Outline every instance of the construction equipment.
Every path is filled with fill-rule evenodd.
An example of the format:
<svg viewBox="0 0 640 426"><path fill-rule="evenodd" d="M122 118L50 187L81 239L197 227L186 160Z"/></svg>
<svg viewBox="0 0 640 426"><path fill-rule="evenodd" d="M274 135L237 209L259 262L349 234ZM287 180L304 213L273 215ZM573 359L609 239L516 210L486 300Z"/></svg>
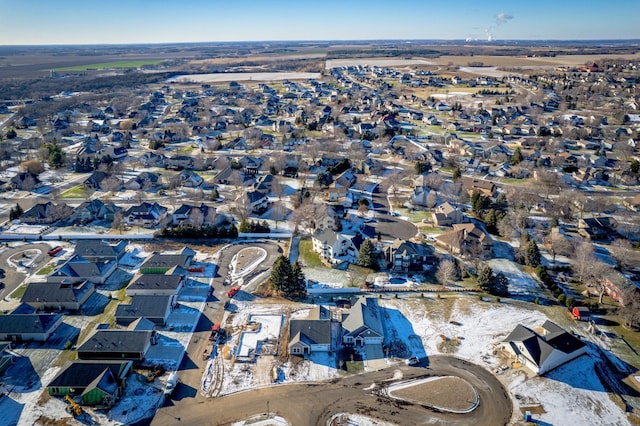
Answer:
<svg viewBox="0 0 640 426"><path fill-rule="evenodd" d="M65 399L69 404L69 410L74 417L77 417L81 415L83 411L80 405L73 400L69 395L65 395Z"/></svg>

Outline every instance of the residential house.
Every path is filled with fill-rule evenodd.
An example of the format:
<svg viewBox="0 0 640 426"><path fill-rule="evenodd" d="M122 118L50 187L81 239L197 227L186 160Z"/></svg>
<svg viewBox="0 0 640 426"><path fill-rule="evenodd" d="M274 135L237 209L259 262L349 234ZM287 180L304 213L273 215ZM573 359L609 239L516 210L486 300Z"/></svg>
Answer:
<svg viewBox="0 0 640 426"><path fill-rule="evenodd" d="M350 263L356 263L360 247L364 239L362 234L358 233L354 235L349 235L337 232L331 229L317 229L312 236L313 250L321 256L322 258L331 263L338 263L342 261L346 261Z"/></svg>
<svg viewBox="0 0 640 426"><path fill-rule="evenodd" d="M73 213L69 216L69 220L73 223L80 223L85 224L97 220L113 221L116 213L122 210L121 207L117 206L113 203L109 202L106 204L99 199L85 201L74 209Z"/></svg>
<svg viewBox="0 0 640 426"><path fill-rule="evenodd" d="M473 223L467 223L463 224L452 224L453 230L446 232L435 237L436 243L448 251L454 254L464 255L471 254L485 256L491 252L493 242L490 236L483 230Z"/></svg>
<svg viewBox="0 0 640 426"><path fill-rule="evenodd" d="M28 172L21 172L17 174L11 178L9 184L13 190L17 190L30 191L42 185L42 183L39 179L37 175L27 171Z"/></svg>
<svg viewBox="0 0 640 426"><path fill-rule="evenodd" d="M465 221L465 217L463 213L455 207L448 202L439 205L435 208L432 216L432 220L435 226L450 226L461 223Z"/></svg>
<svg viewBox="0 0 640 426"><path fill-rule="evenodd" d="M114 174L101 171L94 171L83 183L84 187L88 189L105 191L105 192L118 190L123 186L123 181Z"/></svg>
<svg viewBox="0 0 640 426"><path fill-rule="evenodd" d="M140 272L143 274L164 274L174 267L177 266L185 270L188 270L195 254L195 252L185 246L182 251L176 254L167 254L153 253L144 261L140 268Z"/></svg>
<svg viewBox="0 0 640 426"><path fill-rule="evenodd" d="M131 225L141 226L147 228L158 226L167 215L168 209L160 205L156 202L152 203L144 202L137 206L133 206L126 210L123 214L124 221L128 224Z"/></svg>
<svg viewBox="0 0 640 426"><path fill-rule="evenodd" d="M260 214L264 212L268 208L270 204L268 196L264 193L259 191L249 191L244 194L241 194L240 197L245 196L247 197L248 207L251 212L256 214Z"/></svg>
<svg viewBox="0 0 640 426"><path fill-rule="evenodd" d="M345 345L360 347L368 345L382 345L384 338L384 330L382 322L382 314L375 298L361 296L357 300L342 317L342 327L343 333L342 340Z"/></svg>
<svg viewBox="0 0 640 426"><path fill-rule="evenodd" d="M98 284L104 284L109 277L117 268L117 262L114 260L103 260L91 261L79 255L75 254L61 265L56 268L51 274L46 277L47 283L74 283L82 281L89 281Z"/></svg>
<svg viewBox="0 0 640 426"><path fill-rule="evenodd" d="M57 283L41 282L33 282L29 283L20 301L29 305L38 310L56 310L60 311L65 310L78 311L81 307L95 291L95 285L87 280L82 282L74 283L61 282Z"/></svg>
<svg viewBox="0 0 640 426"><path fill-rule="evenodd" d="M201 186L204 180L201 176L191 170L184 170L179 174L180 184L181 186L186 187L195 188Z"/></svg>
<svg viewBox="0 0 640 426"><path fill-rule="evenodd" d="M49 202L36 204L31 208L23 213L20 217L20 221L26 224L50 224L69 217L73 212L75 210L64 203L55 204L50 201Z"/></svg>
<svg viewBox="0 0 640 426"><path fill-rule="evenodd" d="M470 194L474 192L479 192L486 196L493 197L497 191L495 184L492 182L465 176L463 176L462 181L462 188Z"/></svg>
<svg viewBox="0 0 640 426"><path fill-rule="evenodd" d="M614 218L610 216L601 216L603 217L581 218L578 222L578 232L581 236L590 240L595 240L611 238L617 235L616 229L618 224Z"/></svg>
<svg viewBox="0 0 640 426"><path fill-rule="evenodd" d="M192 226L196 227L207 226L212 226L215 224L216 214L216 208L202 203L200 206L196 206L185 204L183 204L171 214L171 222L172 226Z"/></svg>
<svg viewBox="0 0 640 426"><path fill-rule="evenodd" d="M145 167L164 167L166 158L163 154L158 154L154 152L145 152L139 159L140 163Z"/></svg>
<svg viewBox="0 0 640 426"><path fill-rule="evenodd" d="M127 241L121 240L78 240L73 253L89 261L96 262L113 261L117 263L124 255L126 253Z"/></svg>
<svg viewBox="0 0 640 426"><path fill-rule="evenodd" d="M418 271L422 272L428 269L435 261L434 251L431 246L404 240L396 239L392 244L384 248L385 259L389 262L390 269L396 272L401 272Z"/></svg>
<svg viewBox="0 0 640 426"><path fill-rule="evenodd" d="M165 325L175 303L176 295L134 295L130 303L126 304L121 303L117 306L115 316L116 323L122 325L127 326L137 319L143 317L159 326Z"/></svg>
<svg viewBox="0 0 640 426"><path fill-rule="evenodd" d="M95 405L111 407L119 399L126 384L126 379L133 368L133 361L90 361L76 360L67 362L46 387L50 396L63 396L80 397L81 405Z"/></svg>
<svg viewBox="0 0 640 426"><path fill-rule="evenodd" d="M186 275L177 273L165 274L146 274L138 275L127 287L126 292L127 296L172 296L177 294L183 288L186 283Z"/></svg>
<svg viewBox="0 0 640 426"><path fill-rule="evenodd" d="M147 352L152 344L155 344L156 336L154 331L107 329L99 329L94 332L83 344L78 347L77 352L78 359L85 360L122 360L143 361Z"/></svg>
<svg viewBox="0 0 640 426"><path fill-rule="evenodd" d="M501 344L501 348L514 357L518 361L538 375L542 375L586 353L586 344L551 321L547 321L541 326L542 330L540 334L522 325L518 325Z"/></svg>
<svg viewBox="0 0 640 426"><path fill-rule="evenodd" d="M308 355L314 352L331 352L334 348L334 339L332 335L332 326L331 313L327 308L320 306L316 306L311 311L306 319L300 320L290 320L289 344L288 345L289 353L293 355Z"/></svg>
<svg viewBox="0 0 640 426"><path fill-rule="evenodd" d="M13 342L28 341L33 341L46 342L62 323L63 316L59 314L26 314L12 313L7 315L0 315L0 341L9 341Z"/></svg>
<svg viewBox="0 0 640 426"><path fill-rule="evenodd" d="M194 158L190 156L183 155L179 155L169 158L165 158L164 163L164 167L170 169L180 170L187 169L194 169Z"/></svg>
<svg viewBox="0 0 640 426"><path fill-rule="evenodd" d="M124 185L125 188L131 190L145 190L158 187L160 184L160 175L155 173L149 172L143 172L127 181Z"/></svg>

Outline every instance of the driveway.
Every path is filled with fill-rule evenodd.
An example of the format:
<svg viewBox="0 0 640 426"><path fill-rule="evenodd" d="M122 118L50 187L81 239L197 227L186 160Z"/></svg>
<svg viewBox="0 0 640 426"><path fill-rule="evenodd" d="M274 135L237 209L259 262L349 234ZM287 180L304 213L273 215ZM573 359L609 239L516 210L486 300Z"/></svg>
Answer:
<svg viewBox="0 0 640 426"><path fill-rule="evenodd" d="M379 185L372 194L373 202L373 208L375 212L376 222L371 224L376 230L376 232L380 232L381 236L383 240L394 240L397 238L408 240L414 237L418 232L417 227L412 223L390 214L390 208L386 193L380 192Z"/></svg>

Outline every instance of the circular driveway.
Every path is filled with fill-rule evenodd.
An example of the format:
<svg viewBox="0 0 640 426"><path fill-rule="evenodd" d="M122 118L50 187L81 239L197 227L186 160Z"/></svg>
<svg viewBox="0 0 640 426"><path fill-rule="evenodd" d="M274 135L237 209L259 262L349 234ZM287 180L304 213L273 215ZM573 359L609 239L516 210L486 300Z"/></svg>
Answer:
<svg viewBox="0 0 640 426"><path fill-rule="evenodd" d="M178 418L183 424L216 425L225 425L263 413L269 412L285 418L291 425L324 425L334 415L340 413L358 413L395 424L408 425L436 424L459 425L507 425L512 415L512 402L506 390L493 374L484 368L461 359L445 356L435 356L430 359L430 368L417 368L401 365L374 372L352 375L320 383L289 384L258 389L206 400L183 399L159 410L151 424L156 425L175 425ZM397 381L432 376L455 376L464 379L478 392L479 406L468 414L443 413L417 404L397 402L385 395L386 387Z"/></svg>

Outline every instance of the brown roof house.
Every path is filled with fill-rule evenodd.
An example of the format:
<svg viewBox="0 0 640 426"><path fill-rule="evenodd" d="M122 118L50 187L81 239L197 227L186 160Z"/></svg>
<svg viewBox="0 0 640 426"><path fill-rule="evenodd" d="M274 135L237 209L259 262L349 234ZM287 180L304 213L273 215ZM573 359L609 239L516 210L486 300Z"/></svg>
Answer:
<svg viewBox="0 0 640 426"><path fill-rule="evenodd" d="M433 222L435 226L451 226L455 224L461 223L465 221L465 217L463 213L455 207L448 202L445 202L435 208L432 218Z"/></svg>
<svg viewBox="0 0 640 426"><path fill-rule="evenodd" d="M461 255L466 255L471 253L475 253L483 255L488 255L491 251L493 242L490 236L484 231L473 223L467 223L463 224L453 224L453 230L436 236L436 243L447 250L451 253Z"/></svg>

